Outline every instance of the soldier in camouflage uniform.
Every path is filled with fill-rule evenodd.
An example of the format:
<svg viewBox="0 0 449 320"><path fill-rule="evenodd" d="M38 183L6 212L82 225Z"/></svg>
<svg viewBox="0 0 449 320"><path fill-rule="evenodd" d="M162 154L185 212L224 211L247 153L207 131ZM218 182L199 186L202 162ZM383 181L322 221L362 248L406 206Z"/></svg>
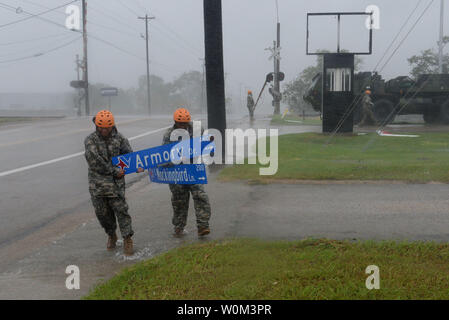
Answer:
<svg viewBox="0 0 449 320"><path fill-rule="evenodd" d="M367 87L364 94L362 98L362 119L360 122L360 126L376 125L377 123L375 116L372 109L373 109L373 103L371 99L371 91L370 87Z"/></svg>
<svg viewBox="0 0 449 320"><path fill-rule="evenodd" d="M204 236L210 233L209 225L209 221L211 214L211 209L208 196L204 189L203 185L191 185L169 184L170 191L172 192L172 196L171 200L174 214L172 221L175 229L174 231L176 236L180 236L184 234L184 228L186 227L189 204L190 193L193 199L199 236ZM183 108L175 110L174 117L175 124L165 132L163 139L163 145L175 142L170 140L170 134L176 129L183 129L188 131L192 138L193 130L191 123L191 117L188 111Z"/></svg>
<svg viewBox="0 0 449 320"><path fill-rule="evenodd" d="M116 230L117 226L116 221L117 218L121 233L124 239L124 251L125 255L133 255L133 247L132 238L133 233L130 215L128 213L128 206L125 197L125 186L124 171L119 167L114 167L111 161L112 157L133 152L128 140L116 130L113 114L106 110L99 112L93 120L96 125L96 131L88 136L84 141L85 147L85 155L89 168L88 172L89 184L89 190L96 215L101 225L109 236L107 245L107 249L111 250L115 248L117 239Z"/></svg>

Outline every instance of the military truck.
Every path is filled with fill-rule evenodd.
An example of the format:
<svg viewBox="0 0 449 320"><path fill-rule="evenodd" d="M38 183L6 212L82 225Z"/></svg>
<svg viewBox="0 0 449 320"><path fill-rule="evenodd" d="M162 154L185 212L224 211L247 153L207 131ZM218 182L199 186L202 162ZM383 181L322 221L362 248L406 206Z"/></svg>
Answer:
<svg viewBox="0 0 449 320"><path fill-rule="evenodd" d="M435 124L440 123L449 124L449 74L427 74L419 75L416 81L407 76L399 76L386 82L379 74L370 72L360 72L354 75L354 84L353 89L355 97L354 101L358 101L354 111L354 124L358 124L362 120L361 96L365 91L366 87L370 87L372 103L374 103L373 112L378 123L392 123L397 115L422 114L425 122L431 124ZM310 103L313 107L315 111L321 112L322 98L321 96L322 80L321 72L313 78L312 83L304 96L304 100Z"/></svg>

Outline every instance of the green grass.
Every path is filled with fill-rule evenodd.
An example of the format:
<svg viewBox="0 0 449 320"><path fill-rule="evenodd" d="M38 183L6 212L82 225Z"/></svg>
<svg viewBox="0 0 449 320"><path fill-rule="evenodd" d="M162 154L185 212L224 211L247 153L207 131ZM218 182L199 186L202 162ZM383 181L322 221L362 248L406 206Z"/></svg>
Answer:
<svg viewBox="0 0 449 320"><path fill-rule="evenodd" d="M199 243L179 248L121 271L117 276L93 289L86 299L220 299L449 299L449 244L441 244L429 242L349 242L326 240L307 240L291 242L265 242L257 240L242 239L217 242ZM368 290L364 284L368 276L365 272L368 265L377 265L380 271L380 290Z"/></svg>
<svg viewBox="0 0 449 320"><path fill-rule="evenodd" d="M274 125L291 125L295 126L302 125L319 125L323 124L319 117L311 117L313 118L308 117L304 119L303 118L299 116L289 115L285 116L282 120L282 115L275 115L272 117L271 124ZM294 122L289 122L289 121L293 121Z"/></svg>
<svg viewBox="0 0 449 320"><path fill-rule="evenodd" d="M397 180L417 183L434 181L449 182L449 133L419 133L420 138L381 137L374 133L362 136L336 136L332 138L321 134L312 133L283 135L279 137L279 161L277 174L270 176L259 176L260 165L236 165L223 169L220 173L219 179L223 181L238 180L249 180L259 182L272 182L279 179L294 180Z"/></svg>

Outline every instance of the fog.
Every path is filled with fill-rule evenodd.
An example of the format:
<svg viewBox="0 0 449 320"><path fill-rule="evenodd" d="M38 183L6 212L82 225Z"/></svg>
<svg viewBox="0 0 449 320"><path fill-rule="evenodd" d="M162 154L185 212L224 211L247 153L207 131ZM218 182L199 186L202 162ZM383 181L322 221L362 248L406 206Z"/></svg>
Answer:
<svg viewBox="0 0 449 320"><path fill-rule="evenodd" d="M146 73L145 52L145 41L142 37L145 31L144 21L136 17L148 14L156 18L150 22L150 71L152 75L162 78L165 83L173 82L185 72L192 71L203 72L204 34L202 0L89 0L88 5L88 33L89 81L93 84L104 84L118 87L125 91L139 88L139 78ZM66 17L64 8L41 15L46 21L36 17L9 25L4 25L28 16L10 9L19 7L24 11L36 14L70 2L53 0L3 0L0 4L0 109L27 107L64 109L72 104L71 95L75 91L68 84L77 78L75 59L77 54L82 56L82 40L79 34L64 28ZM246 91L250 89L258 93L264 82L266 74L273 71L273 62L268 59L270 55L266 48L272 46L276 35L276 0L223 0L224 61L226 76L226 94L230 99L231 111L246 113ZM318 0L312 1L290 0L279 0L279 17L281 25L281 69L286 75L285 83L292 80L305 68L315 63L315 57L306 55L306 16L307 12L364 11L368 5L377 5L380 9L380 29L374 31L373 55L363 57L362 70L373 70L394 37L417 3L417 0ZM439 1L434 1L431 7L382 72L382 76L387 79L401 75L407 75L411 71L406 58L437 45L439 28ZM363 20L351 22L346 29L354 32L343 33L342 43L355 46L368 43L367 33L362 24ZM336 35L326 22L321 30L319 25L311 29L311 34L319 45L335 42ZM398 39L403 38L431 0L424 0ZM272 113L271 97L266 90L258 112ZM449 21L449 7L445 13L445 21ZM449 34L449 23L445 24L445 34Z"/></svg>

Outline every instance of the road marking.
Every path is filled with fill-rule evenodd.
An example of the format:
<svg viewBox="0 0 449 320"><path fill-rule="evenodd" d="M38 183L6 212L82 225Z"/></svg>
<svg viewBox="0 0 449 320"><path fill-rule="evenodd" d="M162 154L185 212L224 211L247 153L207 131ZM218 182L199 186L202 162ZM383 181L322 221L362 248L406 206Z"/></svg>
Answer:
<svg viewBox="0 0 449 320"><path fill-rule="evenodd" d="M58 137L74 134L88 131L92 131L92 128L87 128L83 129L79 129L65 132L46 136L41 136L37 138L22 140L11 142L0 144L0 147L7 147L21 144L30 143L42 140L51 139ZM147 119L137 119L133 120L131 120L123 121L116 124L118 125L123 125L133 123L135 122L149 120Z"/></svg>
<svg viewBox="0 0 449 320"><path fill-rule="evenodd" d="M0 177L2 177L7 176L12 174L29 170L39 167L59 162L73 158L83 155L84 155L85 151L81 152L80 152L65 156L51 160L46 161L31 165L7 171L1 172L0 173ZM130 138L127 140L131 141L147 136L151 134L159 132L167 129L171 127L169 126L167 127L166 127L147 132Z"/></svg>

